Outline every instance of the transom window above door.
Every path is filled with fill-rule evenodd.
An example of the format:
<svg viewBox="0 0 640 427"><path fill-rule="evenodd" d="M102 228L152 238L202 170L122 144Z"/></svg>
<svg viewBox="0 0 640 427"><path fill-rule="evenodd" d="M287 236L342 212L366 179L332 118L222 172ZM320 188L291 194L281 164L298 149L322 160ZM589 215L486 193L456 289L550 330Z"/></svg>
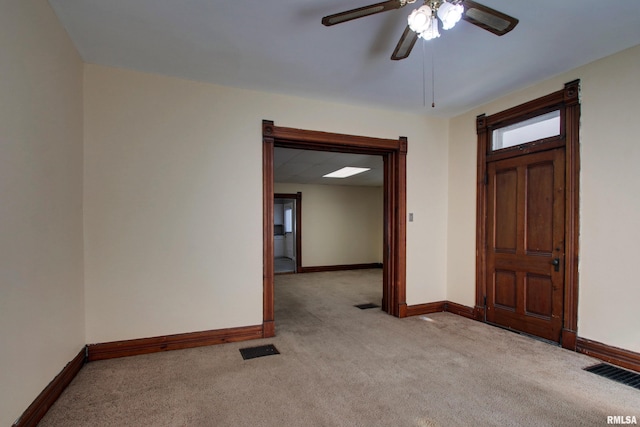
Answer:
<svg viewBox="0 0 640 427"><path fill-rule="evenodd" d="M560 110L556 110L522 121L493 130L491 143L492 151L513 147L527 143L553 137L559 136L561 132Z"/></svg>

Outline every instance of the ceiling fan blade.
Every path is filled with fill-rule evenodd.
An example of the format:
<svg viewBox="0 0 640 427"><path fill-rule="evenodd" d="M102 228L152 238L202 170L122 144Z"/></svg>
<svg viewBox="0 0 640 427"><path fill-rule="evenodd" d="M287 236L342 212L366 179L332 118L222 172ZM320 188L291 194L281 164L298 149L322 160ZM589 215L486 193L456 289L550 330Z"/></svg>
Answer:
<svg viewBox="0 0 640 427"><path fill-rule="evenodd" d="M405 1L397 0L389 0L383 2L346 11L323 17L322 20L322 24L326 26L330 26L363 17L403 7L406 3Z"/></svg>
<svg viewBox="0 0 640 427"><path fill-rule="evenodd" d="M501 36L509 32L518 24L519 20L496 10L470 0L464 0L462 2L464 9L463 19L468 22L493 33L499 36Z"/></svg>
<svg viewBox="0 0 640 427"><path fill-rule="evenodd" d="M419 37L418 33L415 32L407 25L401 37L392 54L391 59L394 60L401 60L407 58Z"/></svg>

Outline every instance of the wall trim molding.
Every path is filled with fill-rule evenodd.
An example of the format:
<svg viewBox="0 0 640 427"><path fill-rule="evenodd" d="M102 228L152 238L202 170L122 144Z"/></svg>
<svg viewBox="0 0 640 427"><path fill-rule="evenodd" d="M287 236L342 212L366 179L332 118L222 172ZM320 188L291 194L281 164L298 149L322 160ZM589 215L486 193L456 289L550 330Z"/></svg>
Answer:
<svg viewBox="0 0 640 427"><path fill-rule="evenodd" d="M474 320L476 320L476 312L474 308L470 307L460 304L454 302L446 301L445 311L464 317Z"/></svg>
<svg viewBox="0 0 640 427"><path fill-rule="evenodd" d="M368 269L383 268L383 263L363 263L361 264L354 264L336 265L322 266L300 267L298 272L301 273L323 272L334 271L342 271L351 270Z"/></svg>
<svg viewBox="0 0 640 427"><path fill-rule="evenodd" d="M623 349L580 337L578 337L576 341L576 351L625 368L640 372L640 354L632 351Z"/></svg>
<svg viewBox="0 0 640 427"><path fill-rule="evenodd" d="M444 300L443 301L439 301L415 305L406 306L406 310L405 311L406 317L420 315L429 314L439 312L448 312L474 320L478 320L476 316L476 311L474 308L453 302Z"/></svg>
<svg viewBox="0 0 640 427"><path fill-rule="evenodd" d="M405 311L407 317L428 314L447 311L446 310L447 301L436 301L438 302L433 302L415 305L410 305L406 306L406 313Z"/></svg>
<svg viewBox="0 0 640 427"><path fill-rule="evenodd" d="M263 330L262 334L262 338L270 338L275 336L275 325L274 321L266 321L268 322L264 322L262 326Z"/></svg>
<svg viewBox="0 0 640 427"><path fill-rule="evenodd" d="M195 332L146 338L91 344L87 345L87 361L93 361L137 355L205 346L263 338L271 335L271 325L258 325L252 326Z"/></svg>
<svg viewBox="0 0 640 427"><path fill-rule="evenodd" d="M562 347L569 350L576 351L577 333L576 331L569 330L563 328L561 332L561 343Z"/></svg>
<svg viewBox="0 0 640 427"><path fill-rule="evenodd" d="M17 427L36 426L54 403L79 372L86 362L86 345L80 351L44 389L24 412L19 419L14 422L13 427Z"/></svg>
<svg viewBox="0 0 640 427"><path fill-rule="evenodd" d="M506 151L502 154L490 152L491 134L494 128L510 124L522 118L528 118L540 113L558 109L562 115L562 137L557 142L564 141L565 159L564 232L564 244L561 268L564 273L564 292L562 312L553 314L562 317L562 324L558 330L557 340L565 349L576 350L570 347L575 344L571 331L577 331L578 319L579 273L578 269L580 224L580 123L580 79L565 83L564 88L547 95L488 116L483 114L476 117L477 144L476 207L476 307L487 306L486 300L490 286L487 281L488 237L487 219L488 211L488 186L485 182L489 161L496 160L502 156L510 156L517 151L521 154L554 147L552 140L547 141L548 145L540 144L536 147L514 148ZM477 316L482 319L489 312L477 310Z"/></svg>
<svg viewBox="0 0 640 427"><path fill-rule="evenodd" d="M397 139L376 138L372 137L325 132L276 126L272 120L262 120L263 230L263 323L274 321L274 263L273 251L274 229L273 222L274 214L273 209L274 185L273 180L274 148L278 147L372 155L381 155L384 159L384 192L383 273L383 284L382 311L400 318L400 312L406 303L406 167L408 147L408 138L401 136Z"/></svg>

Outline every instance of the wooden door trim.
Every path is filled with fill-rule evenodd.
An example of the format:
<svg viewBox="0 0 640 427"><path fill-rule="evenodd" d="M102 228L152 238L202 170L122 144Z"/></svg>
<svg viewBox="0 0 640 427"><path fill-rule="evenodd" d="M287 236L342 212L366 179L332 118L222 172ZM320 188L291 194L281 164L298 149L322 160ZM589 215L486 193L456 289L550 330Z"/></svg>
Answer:
<svg viewBox="0 0 640 427"><path fill-rule="evenodd" d="M291 199L296 201L296 213L295 211L296 219L295 243L296 251L296 261L295 272L298 273L302 272L301 261L301 255L302 215L301 216L302 208L302 195L301 191L296 193L274 193L274 199Z"/></svg>
<svg viewBox="0 0 640 427"><path fill-rule="evenodd" d="M384 156L384 217L383 250L383 310L394 316L403 317L407 316L406 305L406 159L408 142L406 137L400 137L396 140L315 131L275 126L273 121L263 120L262 127L263 152L263 329L265 337L275 336L274 309L273 223L273 154L275 146L279 147L376 155Z"/></svg>
<svg viewBox="0 0 640 427"><path fill-rule="evenodd" d="M487 293L486 272L487 240L486 230L487 207L487 190L486 186L487 162L489 151L489 137L491 130L525 117L556 109L561 111L561 128L564 132L565 140L565 266L565 294L563 304L563 325L561 337L561 343L564 348L575 350L577 335L578 292L579 216L579 172L580 168L579 145L580 106L579 99L579 79L565 84L564 89L490 116L482 115L477 116L476 127L478 140L477 153L477 183L476 254L476 303L474 309L476 319L484 321L486 317L485 297ZM552 141L547 148L555 148ZM542 149L539 145L535 150Z"/></svg>

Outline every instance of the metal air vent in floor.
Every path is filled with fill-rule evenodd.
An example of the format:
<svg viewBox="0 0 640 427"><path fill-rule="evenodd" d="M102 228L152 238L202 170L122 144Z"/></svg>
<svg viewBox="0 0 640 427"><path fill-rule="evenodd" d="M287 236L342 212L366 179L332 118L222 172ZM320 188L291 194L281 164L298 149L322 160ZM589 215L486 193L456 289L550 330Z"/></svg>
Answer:
<svg viewBox="0 0 640 427"><path fill-rule="evenodd" d="M379 306L375 304L371 303L367 303L363 304L354 305L355 308L356 307L360 309L363 309L378 308Z"/></svg>
<svg viewBox="0 0 640 427"><path fill-rule="evenodd" d="M251 359L259 357L268 356L278 354L280 354L274 345L270 344L268 345L248 348L244 348L239 350L244 360Z"/></svg>
<svg viewBox="0 0 640 427"><path fill-rule="evenodd" d="M640 390L640 374L621 368L604 363L600 363L583 369L585 370L621 383L635 388Z"/></svg>

